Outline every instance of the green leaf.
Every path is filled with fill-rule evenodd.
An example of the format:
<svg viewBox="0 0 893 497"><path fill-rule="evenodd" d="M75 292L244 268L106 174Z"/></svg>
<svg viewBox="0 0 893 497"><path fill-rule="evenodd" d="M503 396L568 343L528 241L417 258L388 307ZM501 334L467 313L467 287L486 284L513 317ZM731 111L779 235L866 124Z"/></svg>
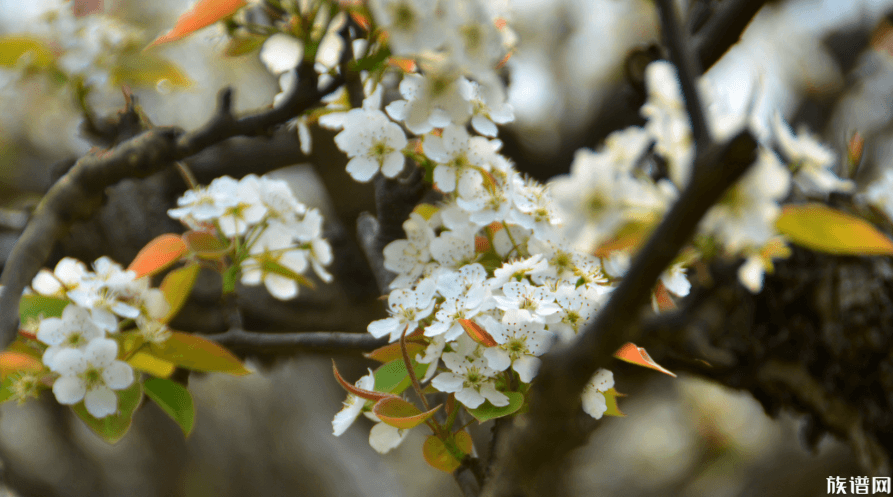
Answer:
<svg viewBox="0 0 893 497"><path fill-rule="evenodd" d="M423 455L427 463L436 469L446 472L451 473L461 465L461 460L451 453L444 441L434 435L430 435L423 444ZM472 440L469 434L463 430L452 435L453 439L451 442L464 454L470 454L472 450Z"/></svg>
<svg viewBox="0 0 893 497"><path fill-rule="evenodd" d="M185 303L195 283L200 267L198 264L191 264L184 267L172 271L167 274L159 287L170 305L170 309L167 315L159 321L166 323L170 321L179 311Z"/></svg>
<svg viewBox="0 0 893 497"><path fill-rule="evenodd" d="M271 259L267 259L262 262L262 270L266 273L274 273L296 281L299 285L313 289L316 287L312 280L286 267Z"/></svg>
<svg viewBox="0 0 893 497"><path fill-rule="evenodd" d="M217 343L192 334L174 331L168 339L162 344L151 344L149 350L152 355L181 367L198 371L211 372L221 372L236 375L243 375L251 373L238 358L225 348Z"/></svg>
<svg viewBox="0 0 893 497"><path fill-rule="evenodd" d="M223 258L229 252L232 247L232 242L221 240L214 232L208 231L188 231L182 235L182 239L185 243L189 250L193 252L201 258L214 260Z"/></svg>
<svg viewBox="0 0 893 497"><path fill-rule="evenodd" d="M408 388L411 384L411 379L402 358L391 361L377 368L374 373L375 382L374 387L375 391L398 395ZM411 360L417 378L423 378L430 364L421 364Z"/></svg>
<svg viewBox="0 0 893 497"><path fill-rule="evenodd" d="M72 407L73 411L86 423L88 427L110 444L118 442L127 432L131 425L134 412L139 405L142 397L142 384L138 381L134 381L133 385L126 389L115 392L118 398L118 413L98 419L88 413L82 401Z"/></svg>
<svg viewBox="0 0 893 497"><path fill-rule="evenodd" d="M117 63L111 72L111 78L114 85L128 84L140 87L153 87L163 80L175 87L190 87L193 83L189 78L175 63L154 55L141 52L129 54L117 59Z"/></svg>
<svg viewBox="0 0 893 497"><path fill-rule="evenodd" d="M188 390L180 384L170 380L157 378L153 378L144 381L144 389L147 396L162 408L181 428L185 437L190 434L194 426L195 412L193 400Z"/></svg>
<svg viewBox="0 0 893 497"><path fill-rule="evenodd" d="M65 299L44 296L36 294L22 295L19 305L20 309L20 317L21 323L25 323L30 320L34 320L42 316L45 318L52 317L60 317L65 307L69 304L69 300Z"/></svg>
<svg viewBox="0 0 893 497"><path fill-rule="evenodd" d="M793 205L785 206L782 213L776 222L776 229L795 243L816 251L840 255L893 255L893 242L865 220L820 204L813 203L804 205Z"/></svg>
<svg viewBox="0 0 893 497"><path fill-rule="evenodd" d="M399 397L389 397L379 400L373 407L372 411L382 422L400 429L410 429L421 424L430 419L441 406L440 405L424 413L413 404Z"/></svg>
<svg viewBox="0 0 893 497"><path fill-rule="evenodd" d="M249 54L260 48L267 38L267 36L253 33L246 33L237 35L230 39L224 51L224 55L231 57L237 57Z"/></svg>
<svg viewBox="0 0 893 497"><path fill-rule="evenodd" d="M481 423L489 420L506 416L517 412L524 405L524 395L518 392L503 392L509 399L509 404L505 406L499 407L493 406L488 400L479 407L475 409L468 409L468 412Z"/></svg>
<svg viewBox="0 0 893 497"><path fill-rule="evenodd" d="M48 67L52 64L55 57L51 48L45 41L35 38L23 36L2 36L0 39L0 67L12 68L15 67L23 56L27 57L28 65L37 68L44 68Z"/></svg>
<svg viewBox="0 0 893 497"><path fill-rule="evenodd" d="M13 399L14 392L12 388L16 378L15 376L7 376L0 384L0 403L3 403Z"/></svg>
<svg viewBox="0 0 893 497"><path fill-rule="evenodd" d="M603 393L606 399L607 409L604 415L609 416L614 416L625 417L626 415L620 411L618 406L617 399L618 396L626 396L623 394L619 394L613 387L607 391Z"/></svg>

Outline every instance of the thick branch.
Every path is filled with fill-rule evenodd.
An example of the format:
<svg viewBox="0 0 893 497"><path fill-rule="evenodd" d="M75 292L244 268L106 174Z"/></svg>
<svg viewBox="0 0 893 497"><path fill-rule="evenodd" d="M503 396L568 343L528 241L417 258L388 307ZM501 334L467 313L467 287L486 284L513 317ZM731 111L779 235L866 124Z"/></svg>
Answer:
<svg viewBox="0 0 893 497"><path fill-rule="evenodd" d="M651 289L661 274L694 232L703 215L744 172L755 159L756 141L749 133L743 132L727 144L709 146L697 155L695 168L703 173L694 178L636 258L628 272L592 325L587 328L573 348L555 351L544 358L541 371L532 390L531 411L522 427L516 427L510 440L502 446L499 455L500 466L486 488L488 495L543 495L555 483L550 479L567 453L585 440L585 434L571 428L579 410L580 395L586 383L599 367L607 363L612 353L627 341L633 340L640 309L646 304Z"/></svg>
<svg viewBox="0 0 893 497"><path fill-rule="evenodd" d="M13 249L0 277L3 290L0 300L0 348L4 348L14 339L18 323L18 302L23 291L46 261L55 242L64 236L75 221L86 219L93 215L103 202L105 189L126 178L147 176L168 167L171 163L188 158L210 146L235 136L254 136L267 133L273 126L283 123L318 103L322 97L334 90L343 82L339 77L322 90L317 90L317 76L311 66L301 66L298 70L299 82L285 101L275 108L236 119L231 113L232 93L229 88L221 91L217 110L209 122L194 132L186 133L177 128L154 128L122 143L110 151L92 154L82 158L61 178L52 186L35 211L34 215Z"/></svg>

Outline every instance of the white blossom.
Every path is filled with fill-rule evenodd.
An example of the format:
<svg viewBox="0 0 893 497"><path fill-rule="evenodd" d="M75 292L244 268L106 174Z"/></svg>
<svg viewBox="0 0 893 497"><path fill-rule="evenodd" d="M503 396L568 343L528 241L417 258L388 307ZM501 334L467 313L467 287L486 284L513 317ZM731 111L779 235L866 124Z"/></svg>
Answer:
<svg viewBox="0 0 893 497"><path fill-rule="evenodd" d="M344 129L335 138L335 144L351 158L347 165L347 171L356 181L367 182L380 170L385 177L394 178L403 170L405 160L402 151L407 145L405 134L398 125L390 121L384 113L375 109L353 109L347 113L344 123Z"/></svg>
<svg viewBox="0 0 893 497"><path fill-rule="evenodd" d="M346 399L343 403L343 407L335 416L332 421L333 433L336 436L341 436L360 414L366 404L366 400L353 394L349 393ZM368 374L360 378L355 384L357 388L370 391L374 389L374 376L371 369Z"/></svg>
<svg viewBox="0 0 893 497"><path fill-rule="evenodd" d="M613 373L607 369L600 368L594 375L584 389L582 397L582 402L584 411L595 419L600 419L607 410L607 405L604 393L613 388L614 384Z"/></svg>
<svg viewBox="0 0 893 497"><path fill-rule="evenodd" d="M431 314L434 308L434 293L437 285L433 279L424 279L415 290L403 289L396 289L391 292L388 299L390 317L370 323L367 328L370 333L377 338L390 334L390 341L394 342L405 332L410 333L418 326L418 322Z"/></svg>
<svg viewBox="0 0 893 497"><path fill-rule="evenodd" d="M57 361L71 364L54 383L52 390L60 404L71 405L79 402L83 399L87 411L96 418L102 418L117 412L117 396L114 391L129 387L134 381L133 369L126 363L116 359L118 347L115 341L105 338L94 338L83 350L69 349L60 352Z"/></svg>
<svg viewBox="0 0 893 497"><path fill-rule="evenodd" d="M855 186L852 181L840 179L830 168L834 165L836 155L803 128L797 136L777 111L773 117L775 136L784 155L790 160L791 166L795 172L793 178L796 185L807 195L811 194L824 195L831 191L839 191L848 192L853 190Z"/></svg>

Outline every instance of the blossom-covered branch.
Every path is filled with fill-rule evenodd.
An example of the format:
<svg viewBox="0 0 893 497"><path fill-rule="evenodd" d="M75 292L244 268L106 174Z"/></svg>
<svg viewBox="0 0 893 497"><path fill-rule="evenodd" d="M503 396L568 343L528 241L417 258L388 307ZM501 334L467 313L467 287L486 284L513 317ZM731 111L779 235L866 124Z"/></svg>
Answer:
<svg viewBox="0 0 893 497"><path fill-rule="evenodd" d="M317 73L308 65L301 65L296 69L299 82L281 103L271 109L237 118L232 113L232 91L228 89L221 90L215 115L202 127L186 134L178 128L162 127L149 130L107 152L90 154L80 159L47 193L7 260L0 281L4 290L0 298L0 346L5 347L13 340L18 323L18 302L22 292L47 259L55 242L65 235L74 222L90 217L103 202L105 189L126 178L147 176L165 168L175 161L186 159L210 146L236 136L254 136L266 133L273 126L283 123L318 103L322 97L332 92L342 84L342 78L336 77L322 89L317 88Z"/></svg>

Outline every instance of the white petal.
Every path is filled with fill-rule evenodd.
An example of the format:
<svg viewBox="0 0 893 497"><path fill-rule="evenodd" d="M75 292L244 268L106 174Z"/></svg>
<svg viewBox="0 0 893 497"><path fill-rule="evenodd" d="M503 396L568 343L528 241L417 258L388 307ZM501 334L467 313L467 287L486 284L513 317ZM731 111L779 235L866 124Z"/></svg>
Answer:
<svg viewBox="0 0 893 497"><path fill-rule="evenodd" d="M77 349L63 348L52 354L50 360L52 364L47 364L48 367L64 376L70 376L78 374L84 371L87 366L86 360L83 353Z"/></svg>
<svg viewBox="0 0 893 497"><path fill-rule="evenodd" d="M471 121L473 128L481 134L486 136L493 137L497 136L498 130L495 124L489 119L481 115L475 115Z"/></svg>
<svg viewBox="0 0 893 497"><path fill-rule="evenodd" d="M274 297L280 300L289 300L297 296L298 292L298 284L293 280L284 276L274 273L268 273L264 279L265 286L270 294Z"/></svg>
<svg viewBox="0 0 893 497"><path fill-rule="evenodd" d="M263 45L260 51L260 59L272 74L279 74L294 68L303 55L303 47L299 40L293 37L281 33L277 33L268 38Z"/></svg>
<svg viewBox="0 0 893 497"><path fill-rule="evenodd" d="M51 272L43 268L34 278L31 285L36 292L42 295L56 295L60 293L63 288L61 284Z"/></svg>
<svg viewBox="0 0 893 497"><path fill-rule="evenodd" d="M449 393L453 392L457 392L461 390L463 386L464 380L463 378L455 374L446 372L440 374L432 380L431 385L440 391Z"/></svg>
<svg viewBox="0 0 893 497"><path fill-rule="evenodd" d="M392 317L371 322L367 327L367 331L376 338L380 338L388 334L392 333L400 328L400 323L398 319Z"/></svg>
<svg viewBox="0 0 893 497"><path fill-rule="evenodd" d="M530 383L531 381L536 375L539 369L541 363L540 359L529 355L525 355L517 359L512 365L513 368L519 375L520 380L525 383Z"/></svg>
<svg viewBox="0 0 893 497"><path fill-rule="evenodd" d="M373 449L382 454L386 453L400 445L407 435L409 430L402 430L381 422L375 425L370 431L369 443Z"/></svg>
<svg viewBox="0 0 893 497"><path fill-rule="evenodd" d="M468 408L474 409L480 406L486 399L481 393L471 388L465 388L456 393L455 398Z"/></svg>
<svg viewBox="0 0 893 497"><path fill-rule="evenodd" d="M481 388L481 393L494 407L501 407L509 404L509 398L504 394L498 391L493 385L488 383L483 385Z"/></svg>
<svg viewBox="0 0 893 497"><path fill-rule="evenodd" d="M385 158L381 169L384 176L390 178L396 177L403 169L405 165L405 158L400 151L394 151Z"/></svg>
<svg viewBox="0 0 893 497"><path fill-rule="evenodd" d="M353 179L359 182L367 182L371 180L379 170L379 164L375 161L368 157L358 156L349 161L346 167L347 171Z"/></svg>
<svg viewBox="0 0 893 497"><path fill-rule="evenodd" d="M99 419L115 413L117 410L117 396L111 389L105 386L101 386L86 393L84 397L84 403L87 410L92 416Z"/></svg>
<svg viewBox="0 0 893 497"><path fill-rule="evenodd" d="M59 318L48 318L41 321L36 335L39 340L49 345L60 345L63 341L66 335L62 332L63 328L63 321Z"/></svg>
<svg viewBox="0 0 893 497"><path fill-rule="evenodd" d="M86 391L86 387L83 381L79 378L75 376L62 376L54 382L52 390L58 402L64 405L71 405L76 403L83 399Z"/></svg>
<svg viewBox="0 0 893 497"><path fill-rule="evenodd" d="M353 423L359 415L364 405L365 401L358 397L349 394L348 400L345 404L344 408L336 414L332 422L334 436L341 436Z"/></svg>
<svg viewBox="0 0 893 497"><path fill-rule="evenodd" d="M512 364L510 356L504 349L497 347L486 348L483 354L487 361L488 367L497 371L504 371ZM529 381L525 381L527 384Z"/></svg>
<svg viewBox="0 0 893 497"><path fill-rule="evenodd" d="M113 363L117 355L118 349L117 341L105 338L97 338L90 341L84 350L83 356L88 362L96 367L103 368L107 367Z"/></svg>
<svg viewBox="0 0 893 497"><path fill-rule="evenodd" d="M582 398L582 405L584 411L595 419L599 419L603 416L607 409L606 399L603 393L597 391L593 389L585 392Z"/></svg>
<svg viewBox="0 0 893 497"><path fill-rule="evenodd" d="M110 365L104 369L102 373L103 379L108 387L114 390L120 390L128 387L134 382L134 375L133 370L130 365L124 362L116 360Z"/></svg>

